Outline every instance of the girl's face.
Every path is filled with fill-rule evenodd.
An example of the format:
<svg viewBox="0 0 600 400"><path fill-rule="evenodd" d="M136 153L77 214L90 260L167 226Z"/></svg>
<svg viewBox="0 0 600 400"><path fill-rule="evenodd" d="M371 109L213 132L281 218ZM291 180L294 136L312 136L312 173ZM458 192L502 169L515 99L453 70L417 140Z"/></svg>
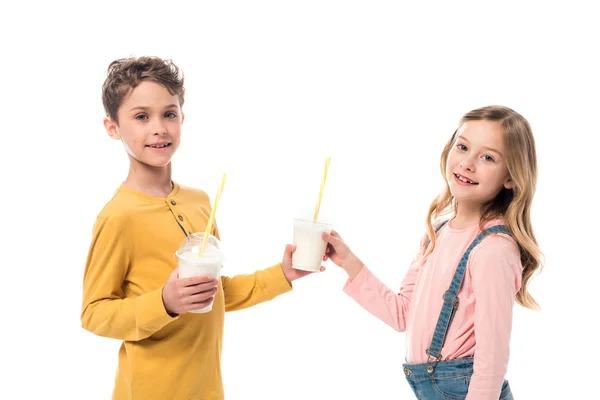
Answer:
<svg viewBox="0 0 600 400"><path fill-rule="evenodd" d="M466 121L458 130L454 144L449 153L446 166L446 179L452 195L460 206L474 207L480 209L482 205L495 198L503 187L509 189L513 187L507 168L502 128L498 122L484 120Z"/></svg>

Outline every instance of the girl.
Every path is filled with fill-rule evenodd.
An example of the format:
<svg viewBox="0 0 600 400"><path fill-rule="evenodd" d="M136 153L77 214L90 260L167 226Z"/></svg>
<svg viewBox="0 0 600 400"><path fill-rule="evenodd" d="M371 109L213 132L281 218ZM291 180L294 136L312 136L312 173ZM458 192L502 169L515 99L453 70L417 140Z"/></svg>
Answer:
<svg viewBox="0 0 600 400"><path fill-rule="evenodd" d="M441 171L446 183L444 191L431 203L427 217L427 234L423 239L420 252L405 275L398 294L388 288L358 259L334 230L331 235L322 234L328 245L326 256L350 275L343 290L368 311L398 331L407 331L407 363L403 366L406 378L418 399L457 399L480 400L513 399L508 382L504 379L508 363L514 299L525 308L538 308L537 304L528 292L528 281L541 265L541 253L534 235L530 219L530 209L536 186L537 168L535 145L530 126L525 118L507 107L491 106L474 110L464 115L441 155Z"/></svg>

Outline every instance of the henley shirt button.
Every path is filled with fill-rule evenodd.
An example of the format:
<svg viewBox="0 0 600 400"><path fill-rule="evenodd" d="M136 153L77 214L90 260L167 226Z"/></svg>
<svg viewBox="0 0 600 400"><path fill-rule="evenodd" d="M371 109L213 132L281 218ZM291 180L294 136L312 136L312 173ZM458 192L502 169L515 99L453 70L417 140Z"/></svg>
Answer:
<svg viewBox="0 0 600 400"><path fill-rule="evenodd" d="M182 216L180 215L178 215L178 219L181 221L183 221L184 220Z"/></svg>
<svg viewBox="0 0 600 400"><path fill-rule="evenodd" d="M176 205L176 201L172 200L171 199L171 203L174 207Z"/></svg>

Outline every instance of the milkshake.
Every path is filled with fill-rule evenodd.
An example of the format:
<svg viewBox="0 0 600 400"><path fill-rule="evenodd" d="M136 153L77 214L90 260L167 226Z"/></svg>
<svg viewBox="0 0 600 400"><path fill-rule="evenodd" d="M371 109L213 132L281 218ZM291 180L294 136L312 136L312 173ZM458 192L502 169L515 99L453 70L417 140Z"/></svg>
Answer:
<svg viewBox="0 0 600 400"><path fill-rule="evenodd" d="M192 234L185 239L180 246L175 255L178 260L179 278L185 278L203 275L208 275L216 279L220 279L220 274L221 268L225 259L224 255L219 248L220 241L215 237L210 235L205 249L201 257L197 256L204 241L204 232ZM205 313L212 310L212 302L207 306L198 310L189 311L195 313Z"/></svg>
<svg viewBox="0 0 600 400"><path fill-rule="evenodd" d="M298 219L294 219L294 238L293 242L296 246L296 250L292 255L292 267L299 270L315 272L319 272L321 267L327 246L327 242L321 238L321 233L330 233L332 228L331 224L322 223Z"/></svg>

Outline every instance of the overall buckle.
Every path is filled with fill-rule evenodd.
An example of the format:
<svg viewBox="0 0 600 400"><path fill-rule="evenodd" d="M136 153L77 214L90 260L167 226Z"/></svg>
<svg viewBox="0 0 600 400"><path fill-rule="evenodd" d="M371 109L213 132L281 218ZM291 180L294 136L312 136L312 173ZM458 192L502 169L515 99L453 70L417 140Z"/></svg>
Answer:
<svg viewBox="0 0 600 400"><path fill-rule="evenodd" d="M449 291L447 291L443 293L442 297L443 301L452 305L455 306L459 303L459 300L458 295L454 295Z"/></svg>
<svg viewBox="0 0 600 400"><path fill-rule="evenodd" d="M429 375L432 375L435 371L435 369L437 365L442 358L442 354L441 353L436 357L435 357L429 353L429 349L428 348L426 352L428 356L427 361L428 366L427 364L426 370Z"/></svg>

